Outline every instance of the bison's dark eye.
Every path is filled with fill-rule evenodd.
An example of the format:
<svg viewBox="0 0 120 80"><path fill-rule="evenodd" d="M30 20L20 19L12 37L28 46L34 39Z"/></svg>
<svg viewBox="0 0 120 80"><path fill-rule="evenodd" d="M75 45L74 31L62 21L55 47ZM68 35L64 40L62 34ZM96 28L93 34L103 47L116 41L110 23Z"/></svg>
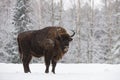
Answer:
<svg viewBox="0 0 120 80"><path fill-rule="evenodd" d="M65 41L69 41L67 42L74 40L71 38L64 38Z"/></svg>

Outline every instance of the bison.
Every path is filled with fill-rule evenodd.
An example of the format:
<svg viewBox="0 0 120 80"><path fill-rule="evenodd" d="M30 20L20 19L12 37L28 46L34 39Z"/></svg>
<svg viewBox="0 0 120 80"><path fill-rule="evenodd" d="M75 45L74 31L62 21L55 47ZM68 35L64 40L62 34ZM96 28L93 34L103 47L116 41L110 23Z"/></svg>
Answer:
<svg viewBox="0 0 120 80"><path fill-rule="evenodd" d="M61 27L51 26L49 27L48 27L38 30L28 31L20 33L17 38L18 42L18 46L20 55L20 57L23 63L24 71L26 73L31 72L29 66L29 64L32 58L32 56L40 58L39 57L45 56L44 57L46 68L45 73L48 73L49 71L49 66L51 62L52 66L52 72L55 73L55 69L57 61L62 58L63 55L68 51L69 43L71 40L72 42L72 38L75 34L74 30L73 33L71 36L67 33L65 29Z"/></svg>

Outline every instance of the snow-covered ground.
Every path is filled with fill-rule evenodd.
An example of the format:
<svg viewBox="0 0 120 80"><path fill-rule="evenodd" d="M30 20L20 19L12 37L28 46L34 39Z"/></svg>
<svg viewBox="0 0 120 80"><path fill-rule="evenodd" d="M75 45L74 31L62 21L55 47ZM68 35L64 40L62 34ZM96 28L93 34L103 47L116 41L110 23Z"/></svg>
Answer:
<svg viewBox="0 0 120 80"><path fill-rule="evenodd" d="M10 64L0 63L0 80L120 80L120 64L115 65L105 64L61 64L59 63L56 68L56 74L52 74L51 71L49 74L45 74L44 72L45 68L45 65L43 64L30 64L31 71L32 73L25 74L23 71L23 67L22 64ZM50 68L51 70L51 67Z"/></svg>

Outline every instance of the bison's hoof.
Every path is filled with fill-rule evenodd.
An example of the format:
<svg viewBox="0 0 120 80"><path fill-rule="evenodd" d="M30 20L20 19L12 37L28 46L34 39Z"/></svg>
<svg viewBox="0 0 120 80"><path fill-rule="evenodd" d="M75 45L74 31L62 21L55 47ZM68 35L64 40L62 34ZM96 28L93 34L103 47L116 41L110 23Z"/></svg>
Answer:
<svg viewBox="0 0 120 80"><path fill-rule="evenodd" d="M30 71L26 71L25 73L32 73Z"/></svg>
<svg viewBox="0 0 120 80"><path fill-rule="evenodd" d="M52 73L55 74L55 72Z"/></svg>
<svg viewBox="0 0 120 80"><path fill-rule="evenodd" d="M55 74L55 71L52 71L53 74Z"/></svg>
<svg viewBox="0 0 120 80"><path fill-rule="evenodd" d="M49 73L49 71L45 71L45 73Z"/></svg>

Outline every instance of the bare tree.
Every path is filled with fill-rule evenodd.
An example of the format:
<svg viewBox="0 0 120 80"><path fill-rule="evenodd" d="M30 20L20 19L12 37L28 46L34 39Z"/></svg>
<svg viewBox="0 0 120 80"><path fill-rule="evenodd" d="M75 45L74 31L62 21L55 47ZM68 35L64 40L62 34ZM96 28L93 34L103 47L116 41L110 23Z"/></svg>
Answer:
<svg viewBox="0 0 120 80"><path fill-rule="evenodd" d="M51 7L52 5L52 17L51 15L52 26L54 26L54 0L52 0Z"/></svg>
<svg viewBox="0 0 120 80"><path fill-rule="evenodd" d="M120 27L119 29L120 23L120 7L119 3L120 5L120 0L116 0L115 3L115 12L116 16L115 14L116 20L115 24L117 28L117 32L116 30L117 34L120 34Z"/></svg>
<svg viewBox="0 0 120 80"><path fill-rule="evenodd" d="M60 0L60 10L59 8L60 16L59 14L60 18L59 21L59 25L62 26L62 14L63 10L62 12L63 8L63 2L64 1Z"/></svg>
<svg viewBox="0 0 120 80"><path fill-rule="evenodd" d="M81 35L80 37L81 33L80 20L80 7L81 9L80 4L80 0L77 0L76 13L77 17L76 15L77 19L76 17L76 30L78 37L78 50L77 48L78 52L78 58L79 56L78 61L79 63L80 61L80 56L81 52L80 54L81 50L81 40L80 39Z"/></svg>
<svg viewBox="0 0 120 80"><path fill-rule="evenodd" d="M105 12L106 22L108 30L108 52L105 52L108 54L106 56L107 60L106 58L106 63L113 63L113 59L112 61L113 57L112 59L113 55L111 51L112 49L112 28L113 24L112 17L112 0L104 0L105 4Z"/></svg>
<svg viewBox="0 0 120 80"><path fill-rule="evenodd" d="M109 0L109 14L110 20L109 18L110 21L108 22L110 22L108 26L109 28L109 57L112 57L113 55L111 51L112 47L112 25L113 27L112 20L112 9L111 4L112 6L111 1L112 0ZM111 59L110 58L110 63L113 63Z"/></svg>
<svg viewBox="0 0 120 80"><path fill-rule="evenodd" d="M94 21L94 0L90 0L91 10L90 17L91 15L90 24L88 36L89 40L88 41L88 63L92 63L93 51L93 35Z"/></svg>
<svg viewBox="0 0 120 80"><path fill-rule="evenodd" d="M38 8L39 7L38 13L39 21L39 25L40 23L39 28L40 28L41 23L42 25L41 19L42 21L42 10L41 12L42 8L42 0L39 0L38 4L39 4Z"/></svg>

